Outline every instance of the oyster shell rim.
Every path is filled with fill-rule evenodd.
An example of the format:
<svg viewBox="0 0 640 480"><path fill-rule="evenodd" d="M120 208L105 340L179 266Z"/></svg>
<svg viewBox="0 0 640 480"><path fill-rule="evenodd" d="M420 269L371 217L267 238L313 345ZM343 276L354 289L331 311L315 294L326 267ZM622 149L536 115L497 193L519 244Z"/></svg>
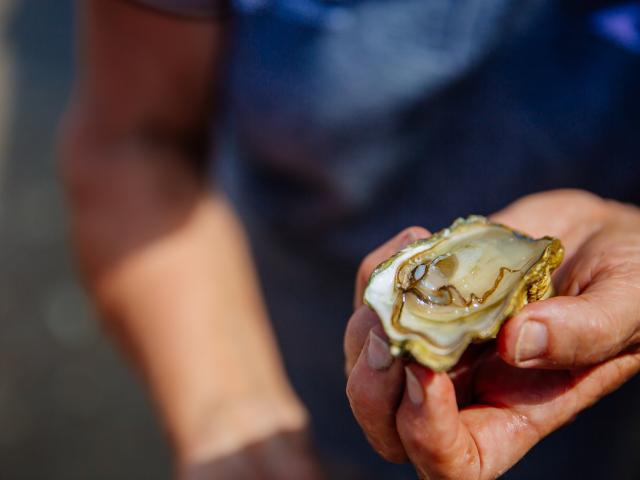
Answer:
<svg viewBox="0 0 640 480"><path fill-rule="evenodd" d="M486 217L479 215L456 218L450 226L444 228L423 239L419 239L404 247L386 259L374 268L363 291L363 303L373 310L378 316L389 339L391 353L395 357L409 356L421 364L437 372L447 371L455 366L470 344L488 341L495 338L504 323L522 309L526 304L551 297L554 293L551 275L564 259L564 247L559 239L549 236L535 238L519 230L498 222L493 222ZM534 241L545 240L549 242L539 257L512 289L505 300L505 304L500 320L494 323L491 328L480 332L465 332L459 344L460 354L453 354L448 360L432 352L418 340L410 338L399 341L393 338L388 329L392 328L384 321L375 307L367 301L367 291L374 277L393 264L396 259L411 249L422 247L426 250L449 238L460 228L471 227L479 224L500 227L523 239ZM397 336L405 335L394 332Z"/></svg>

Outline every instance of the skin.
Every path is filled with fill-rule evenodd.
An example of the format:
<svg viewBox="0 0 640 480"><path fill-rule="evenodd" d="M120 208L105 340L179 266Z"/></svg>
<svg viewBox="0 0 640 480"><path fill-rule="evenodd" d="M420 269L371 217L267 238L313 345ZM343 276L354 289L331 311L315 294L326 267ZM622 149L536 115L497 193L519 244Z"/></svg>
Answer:
<svg viewBox="0 0 640 480"><path fill-rule="evenodd" d="M69 201L70 231L83 280L101 315L104 327L120 345L144 381L176 454L176 479L316 479L322 476L308 439L306 411L288 384L263 303L243 228L223 195L211 187L206 165L211 118L215 118L218 78L222 68L226 23L166 15L119 0L88 0L78 3L78 72L74 91L60 130L60 173Z"/></svg>
<svg viewBox="0 0 640 480"><path fill-rule="evenodd" d="M374 449L392 462L412 462L420 478L468 480L493 479L501 475L547 435L573 419L577 414L620 386L640 369L640 209L599 198L586 192L563 190L527 196L493 215L492 219L535 236L552 235L561 239L566 249L565 261L553 278L559 296L530 304L503 326L496 342L471 349L452 372L437 374L415 363L385 357L386 338L376 315L360 302L366 282L374 266L414 239L426 236L430 233L418 226L407 229L365 258L357 278L354 314L349 321L345 336L347 392L353 412ZM518 339L528 322L536 322L547 328L545 347L532 352L534 342Z"/></svg>

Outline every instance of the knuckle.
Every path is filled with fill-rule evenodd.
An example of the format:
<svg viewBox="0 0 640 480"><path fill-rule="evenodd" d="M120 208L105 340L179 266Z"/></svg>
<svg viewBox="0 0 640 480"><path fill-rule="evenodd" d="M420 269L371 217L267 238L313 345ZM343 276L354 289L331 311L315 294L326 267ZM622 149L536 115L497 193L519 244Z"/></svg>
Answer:
<svg viewBox="0 0 640 480"><path fill-rule="evenodd" d="M579 295L576 300L582 303L576 313L583 312L582 318L577 318L578 321L569 321L576 318L572 315L566 318L562 328L558 328L555 337L558 342L562 330L566 328L564 337L554 349L557 359L568 365L577 366L594 364L616 355L627 346L629 335L629 329L622 319L615 315L609 310Z"/></svg>
<svg viewBox="0 0 640 480"><path fill-rule="evenodd" d="M424 452L425 442L428 442L428 438L424 436L422 428L418 425L407 421L402 413L396 420L396 427L402 439L403 444L408 451L419 452Z"/></svg>
<svg viewBox="0 0 640 480"><path fill-rule="evenodd" d="M422 438L421 438L414 432L409 431L408 433L405 429L402 436L403 438L403 442L408 450L416 452L420 452L424 450L424 446L422 442Z"/></svg>
<svg viewBox="0 0 640 480"><path fill-rule="evenodd" d="M377 389L370 388L367 382L363 382L358 379L357 364L352 371L347 381L346 393L354 414L358 420L365 418L375 418L377 411L377 399L373 391Z"/></svg>
<svg viewBox="0 0 640 480"><path fill-rule="evenodd" d="M621 334L621 326L615 317L610 314L606 309L598 308L593 308L593 316L588 323L588 327L591 333L588 337L585 347L600 345L600 351L588 350L588 360L593 361L598 361L602 357L610 353L617 353L618 347L618 341Z"/></svg>
<svg viewBox="0 0 640 480"><path fill-rule="evenodd" d="M375 399L371 393L371 389L368 388L356 379L353 371L347 382L347 395L352 409L357 418L368 417L374 414L376 410L375 405Z"/></svg>

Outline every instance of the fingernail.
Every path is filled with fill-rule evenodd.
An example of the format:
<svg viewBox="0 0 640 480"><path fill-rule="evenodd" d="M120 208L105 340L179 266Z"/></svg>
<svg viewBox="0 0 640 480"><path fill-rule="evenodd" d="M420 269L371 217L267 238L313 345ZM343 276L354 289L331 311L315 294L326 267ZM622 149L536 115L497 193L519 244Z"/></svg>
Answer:
<svg viewBox="0 0 640 480"><path fill-rule="evenodd" d="M408 396L410 400L415 406L421 406L424 400L424 391L422 386L417 378L413 372L407 367L405 367L406 379L406 387Z"/></svg>
<svg viewBox="0 0 640 480"><path fill-rule="evenodd" d="M380 371L388 369L394 361L389 349L387 342L378 335L372 331L369 332L369 340L367 352L367 360L369 365L372 369Z"/></svg>
<svg viewBox="0 0 640 480"><path fill-rule="evenodd" d="M548 331L545 325L536 321L527 321L522 325L516 345L516 362L521 362L533 359L538 358L546 352L548 345Z"/></svg>

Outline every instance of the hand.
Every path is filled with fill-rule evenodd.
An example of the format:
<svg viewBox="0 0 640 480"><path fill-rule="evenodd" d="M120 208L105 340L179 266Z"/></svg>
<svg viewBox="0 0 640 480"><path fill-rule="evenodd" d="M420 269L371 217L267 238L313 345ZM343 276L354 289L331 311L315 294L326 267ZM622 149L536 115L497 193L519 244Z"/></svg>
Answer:
<svg viewBox="0 0 640 480"><path fill-rule="evenodd" d="M393 462L411 461L422 479L494 479L508 469L542 438L571 420L576 414L621 385L640 369L640 210L577 191L556 191L524 197L491 218L535 236L552 235L561 238L566 248L566 260L553 278L559 296L528 305L504 325L496 342L470 348L453 372L437 374L415 363L391 358L385 336L376 315L361 304L362 290L373 267L414 238L429 235L423 228L411 228L370 254L361 266L356 287L356 310L348 324L345 339L346 368L348 377L347 392L354 413L373 447L385 458Z"/></svg>
<svg viewBox="0 0 640 480"><path fill-rule="evenodd" d="M299 406L270 402L263 399L253 398L231 402L229 406L220 405L213 414L210 420L214 427L209 429L203 428L202 437L194 444L181 446L177 478L183 480L320 480L325 478L318 461L314 455L306 427L306 416Z"/></svg>

